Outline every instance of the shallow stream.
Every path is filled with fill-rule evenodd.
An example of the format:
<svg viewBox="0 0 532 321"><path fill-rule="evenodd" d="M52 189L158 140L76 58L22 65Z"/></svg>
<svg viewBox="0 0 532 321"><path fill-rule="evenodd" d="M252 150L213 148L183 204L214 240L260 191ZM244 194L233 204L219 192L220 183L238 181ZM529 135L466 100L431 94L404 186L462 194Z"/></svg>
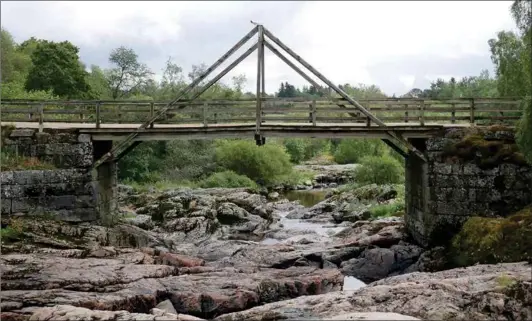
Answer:
<svg viewBox="0 0 532 321"><path fill-rule="evenodd" d="M321 223L315 223L297 219L287 219L285 216L289 213L280 213L281 218L280 222L285 230L314 231L319 237L328 238L346 228L341 226L336 226L332 224L325 225ZM329 190L321 189L323 190L313 190L289 191L283 194L288 200L293 201L299 200L301 205L306 207L310 207L324 200L326 195ZM353 291L365 286L365 283L353 277L345 276L344 279L343 291ZM283 243L287 241L295 241L316 234L301 234L285 240L279 240L271 238L264 239L261 243L266 244L276 244Z"/></svg>

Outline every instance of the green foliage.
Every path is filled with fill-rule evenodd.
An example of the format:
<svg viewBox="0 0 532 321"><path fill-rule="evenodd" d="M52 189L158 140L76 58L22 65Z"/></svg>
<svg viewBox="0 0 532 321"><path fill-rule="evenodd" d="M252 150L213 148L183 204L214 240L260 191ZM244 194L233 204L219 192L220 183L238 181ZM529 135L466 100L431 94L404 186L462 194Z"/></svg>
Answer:
<svg viewBox="0 0 532 321"><path fill-rule="evenodd" d="M133 49L121 46L112 51L109 58L110 63L114 64L116 67L107 71L106 77L109 84L109 88L113 99L117 99L137 92L140 87L148 82L153 73L146 65L138 61L138 56Z"/></svg>
<svg viewBox="0 0 532 321"><path fill-rule="evenodd" d="M19 156L4 149L0 153L0 171L7 171L30 170L42 170L53 169L56 167L54 165L41 161L36 158L32 157L27 157Z"/></svg>
<svg viewBox="0 0 532 321"><path fill-rule="evenodd" d="M516 138L517 143L520 149L523 153L525 158L529 164L532 164L532 96L527 96L523 101L523 115L518 125L518 129L517 133Z"/></svg>
<svg viewBox="0 0 532 321"><path fill-rule="evenodd" d="M405 206L404 202L391 202L393 203L386 204L382 204L371 207L369 211L370 211L372 217L375 218L395 216L401 216L404 214Z"/></svg>
<svg viewBox="0 0 532 321"><path fill-rule="evenodd" d="M466 266L472 265L477 263L484 264L491 264L503 262L515 262L527 260L532 254L532 209L528 207L506 218L498 218L472 217L463 225L461 231L452 239L451 253L456 264Z"/></svg>
<svg viewBox="0 0 532 321"><path fill-rule="evenodd" d="M290 162L290 157L283 146L275 144L267 144L263 146L257 146L254 141L246 140L233 140L221 142L216 149L216 161L219 166L234 171L239 174L247 176L256 182L262 185L268 185L276 183L278 180L287 175L292 171L292 166Z"/></svg>
<svg viewBox="0 0 532 321"><path fill-rule="evenodd" d="M217 187L226 188L231 188L246 187L256 189L257 187L256 183L246 176L237 174L233 171L228 170L228 171L219 172L215 173L204 179L198 182L198 186L204 188L213 188Z"/></svg>
<svg viewBox="0 0 532 321"><path fill-rule="evenodd" d="M77 47L67 41L58 43L44 40L37 45L31 56L32 65L25 83L25 88L29 91L36 90L40 90L44 91L51 90L55 95L70 98L79 98L84 97L89 90L86 80L87 74L82 65L79 59Z"/></svg>
<svg viewBox="0 0 532 321"><path fill-rule="evenodd" d="M2 84L2 90L1 95L3 99L25 99L32 100L30 99L41 100L46 100L59 99L59 97L53 94L52 90L48 90L44 91L40 90L36 90L28 92L25 88L23 82L10 82L8 83Z"/></svg>
<svg viewBox="0 0 532 321"><path fill-rule="evenodd" d="M358 163L363 157L370 156L378 156L383 155L387 152L386 146L382 141L375 139L343 139L340 143L336 149L334 156L335 161L340 164Z"/></svg>
<svg viewBox="0 0 532 321"><path fill-rule="evenodd" d="M325 154L329 152L331 147L330 140L324 139L315 139L293 138L288 139L284 139L283 144L290 155L290 159L293 163L298 164L304 161L306 161L314 157Z"/></svg>
<svg viewBox="0 0 532 321"><path fill-rule="evenodd" d="M367 156L361 159L360 166L355 169L354 177L356 182L362 184L394 184L404 182L404 167L395 159L386 154L382 156Z"/></svg>

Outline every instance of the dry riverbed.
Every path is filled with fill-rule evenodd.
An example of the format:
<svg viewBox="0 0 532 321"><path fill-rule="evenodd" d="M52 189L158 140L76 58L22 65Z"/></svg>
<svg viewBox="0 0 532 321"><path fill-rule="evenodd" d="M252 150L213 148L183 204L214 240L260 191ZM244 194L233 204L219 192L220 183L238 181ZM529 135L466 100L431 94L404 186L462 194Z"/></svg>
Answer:
<svg viewBox="0 0 532 321"><path fill-rule="evenodd" d="M532 318L531 266L526 263L487 265L436 272L443 264L439 249L426 251L410 242L400 217L370 220L362 209L357 212L345 206L361 196L348 193L333 196L309 207L282 198L274 201L242 189L176 190L141 194L128 186L120 186L122 219L109 228L93 224L71 225L55 221L18 218L7 221L18 233L2 244L1 320L63 320L80 319L103 320L270 320L294 319L337 320L341 319L402 320L429 319L485 319L524 320ZM395 195L388 190L380 190L374 198L386 201Z"/></svg>

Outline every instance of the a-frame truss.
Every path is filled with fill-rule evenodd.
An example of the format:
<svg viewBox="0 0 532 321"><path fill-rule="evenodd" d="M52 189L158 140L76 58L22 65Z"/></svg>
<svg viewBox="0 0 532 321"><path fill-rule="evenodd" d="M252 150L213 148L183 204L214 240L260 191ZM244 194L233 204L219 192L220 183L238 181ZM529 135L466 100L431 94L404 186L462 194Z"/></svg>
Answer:
<svg viewBox="0 0 532 321"><path fill-rule="evenodd" d="M134 132L116 144L111 151L95 162L92 168L96 168L106 162L119 159L136 146L139 142L134 141L138 134L144 131L158 119L167 113L169 109L197 87L199 83L203 80L255 35L258 34L258 40L244 53L187 100L192 101L196 99L240 63L254 51L258 50L256 102L256 120L255 138L258 144L265 142L260 132L262 107L262 103L265 96L265 75L264 52L266 47L312 85L316 88L321 88L318 84L302 70L289 60L266 39L267 38L277 45L333 90L352 106L348 106L338 103L340 107L354 110L348 114L356 117L355 112L360 112L380 127L387 127L385 123L380 120L350 96L319 72L282 42L262 25L257 25L201 75L184 89L180 93L177 98L170 102L144 123ZM398 146L403 145L419 157L424 160L424 155L398 133L391 131L386 132L390 139L382 139L399 153L403 150ZM179 109L186 107L186 105L181 105Z"/></svg>

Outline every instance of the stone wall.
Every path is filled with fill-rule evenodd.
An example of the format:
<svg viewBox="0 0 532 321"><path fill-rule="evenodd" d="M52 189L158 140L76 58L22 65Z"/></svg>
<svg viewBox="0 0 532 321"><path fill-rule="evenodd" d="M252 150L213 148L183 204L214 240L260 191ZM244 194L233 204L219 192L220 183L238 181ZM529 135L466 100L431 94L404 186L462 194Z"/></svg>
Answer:
<svg viewBox="0 0 532 321"><path fill-rule="evenodd" d="M57 170L44 170L10 171L0 173L0 179L2 183L1 196L1 212L2 216L11 215L49 215L64 221L92 221L98 218L92 176L85 171L77 169L59 169Z"/></svg>
<svg viewBox="0 0 532 321"><path fill-rule="evenodd" d="M102 167L105 173L94 173L88 172L95 156L107 152L111 145L101 141L94 145L89 134L81 134L75 130L57 130L45 129L42 133L35 129L16 129L6 126L2 126L2 150L19 156L32 157L53 165L56 169L48 170L9 171L0 173L1 185L1 215L40 215L45 214L67 221L91 221L101 218L102 211L108 213L113 212L114 190L116 183L116 172L109 169L115 168L114 164L106 164Z"/></svg>
<svg viewBox="0 0 532 321"><path fill-rule="evenodd" d="M427 164L414 155L410 155L406 163L406 205L407 209L405 219L409 233L419 243L424 246L443 245L449 241L469 217L474 216L492 217L509 215L532 202L532 168L524 162L516 147L513 131L489 129L482 132L467 130L445 130L441 136L424 141L418 140L413 142L416 147L423 151L428 160Z"/></svg>

